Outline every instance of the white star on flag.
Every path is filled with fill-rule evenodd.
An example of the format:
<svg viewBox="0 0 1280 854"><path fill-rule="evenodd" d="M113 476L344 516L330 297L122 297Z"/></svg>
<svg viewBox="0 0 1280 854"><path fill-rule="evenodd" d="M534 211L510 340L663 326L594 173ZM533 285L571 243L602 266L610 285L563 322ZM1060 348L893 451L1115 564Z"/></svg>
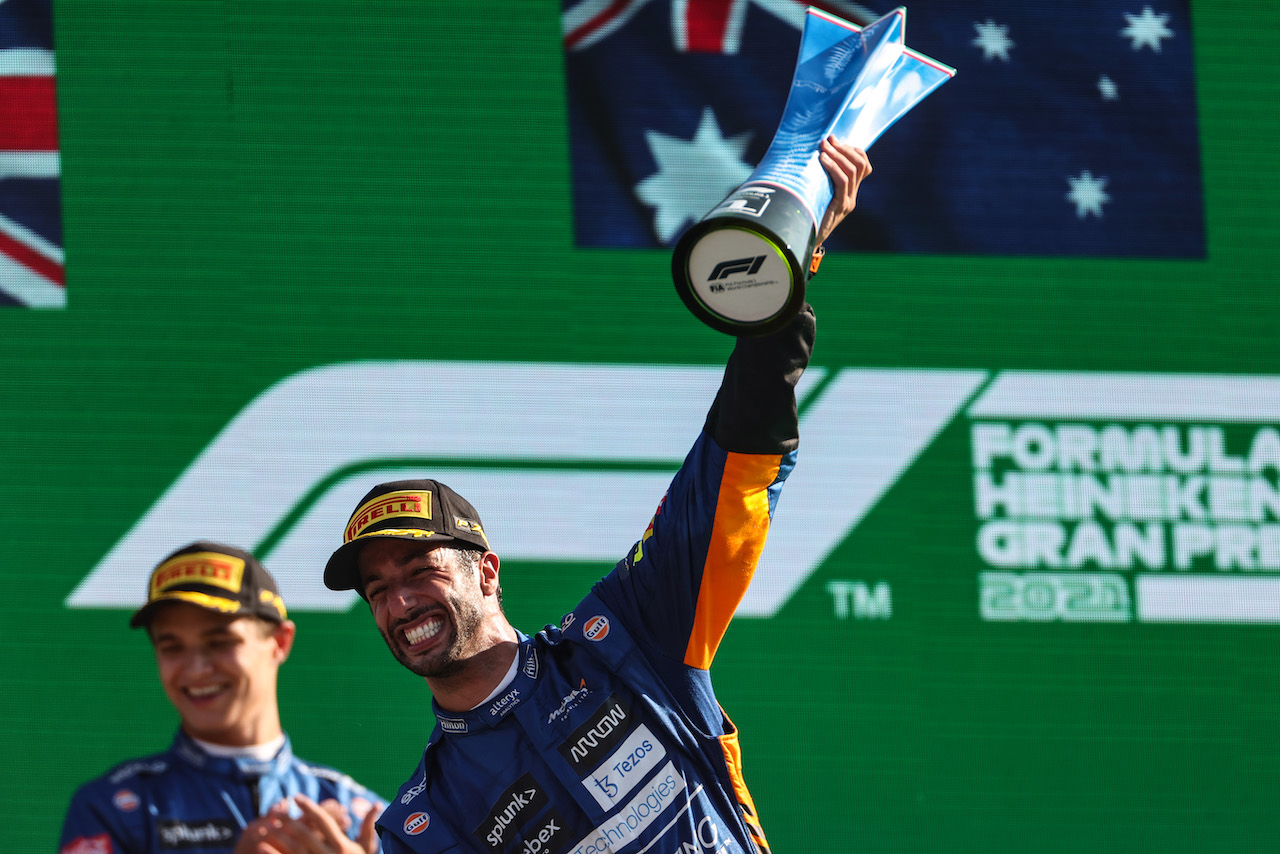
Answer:
<svg viewBox="0 0 1280 854"><path fill-rule="evenodd" d="M1131 47L1135 52L1145 46L1151 47L1157 53L1161 52L1162 39L1174 37L1174 33L1166 26L1169 17L1168 13L1155 14L1150 6L1145 6L1141 16L1127 14L1123 15L1130 24L1120 34L1132 40Z"/></svg>
<svg viewBox="0 0 1280 854"><path fill-rule="evenodd" d="M645 139L659 170L635 185L635 194L644 203L655 209L654 227L661 241L668 242L676 235L683 223L700 219L708 210L707 199L720 200L750 176L753 167L742 159L752 135L749 131L730 138L725 138L710 107L704 107L699 125L692 140L686 140L651 130L645 132Z"/></svg>
<svg viewBox="0 0 1280 854"><path fill-rule="evenodd" d="M1076 205L1077 216L1082 219L1089 213L1101 218L1103 217L1102 205L1110 201L1111 197L1104 189L1109 179L1105 177L1094 178L1089 170L1084 170L1079 177L1067 177L1071 190L1065 197L1069 201Z"/></svg>
<svg viewBox="0 0 1280 854"><path fill-rule="evenodd" d="M1104 101L1111 101L1118 100L1118 87L1110 77L1104 74L1098 80L1096 85Z"/></svg>
<svg viewBox="0 0 1280 854"><path fill-rule="evenodd" d="M996 58L1009 62L1008 51L1016 45L1008 36L1008 25L997 24L990 18L984 23L973 22L977 35L971 44L982 49L984 61Z"/></svg>

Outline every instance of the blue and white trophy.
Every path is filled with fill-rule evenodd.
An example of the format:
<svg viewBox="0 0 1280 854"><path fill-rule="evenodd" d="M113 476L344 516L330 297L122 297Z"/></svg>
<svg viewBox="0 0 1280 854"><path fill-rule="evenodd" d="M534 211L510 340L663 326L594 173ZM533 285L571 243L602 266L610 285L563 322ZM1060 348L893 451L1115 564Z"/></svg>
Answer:
<svg viewBox="0 0 1280 854"><path fill-rule="evenodd" d="M783 327L803 304L819 223L833 195L833 187L819 159L820 142L829 134L864 150L914 105L955 74L954 69L904 47L906 8L899 8L864 28L815 9L808 8L791 88L778 130L761 162L746 180L680 238L673 253L672 272L677 291L690 310L709 327L734 335L763 335Z"/></svg>

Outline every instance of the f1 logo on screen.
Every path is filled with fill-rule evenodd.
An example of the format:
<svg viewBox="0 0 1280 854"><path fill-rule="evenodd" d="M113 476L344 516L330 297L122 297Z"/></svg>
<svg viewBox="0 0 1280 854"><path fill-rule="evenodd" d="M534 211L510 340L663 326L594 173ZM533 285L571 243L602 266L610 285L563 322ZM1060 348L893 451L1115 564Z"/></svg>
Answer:
<svg viewBox="0 0 1280 854"><path fill-rule="evenodd" d="M986 621L1280 622L1280 377L850 368L832 371L813 366L800 382L802 461L788 481L761 564L738 616L769 617L777 613L949 424L963 416L970 441L973 493L956 496L957 513L973 514L974 536L957 566L975 567L977 616ZM477 498L496 551L513 560L615 562L640 534L700 425L723 370L700 367L401 361L328 365L289 376L257 397L229 423L67 598L71 608L131 608L155 556L176 543L207 537L247 545L269 562L293 611L346 611L358 596L324 589L319 572L345 524L348 510L374 482L431 476Z"/></svg>

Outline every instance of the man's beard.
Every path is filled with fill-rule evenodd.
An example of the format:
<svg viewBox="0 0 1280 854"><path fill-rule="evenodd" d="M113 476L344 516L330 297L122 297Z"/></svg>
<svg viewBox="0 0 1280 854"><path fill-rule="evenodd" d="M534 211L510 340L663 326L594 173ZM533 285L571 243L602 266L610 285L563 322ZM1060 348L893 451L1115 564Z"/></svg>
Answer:
<svg viewBox="0 0 1280 854"><path fill-rule="evenodd" d="M430 678L443 678L455 675L465 668L471 653L470 646L479 631L482 621L482 613L474 602L450 594L446 599L453 615L452 625L444 630L452 635L445 644L429 652L425 658L411 658L399 644L395 644L387 634L383 633L384 640L396 659L405 667L419 676ZM417 619L419 615L413 615L406 623Z"/></svg>

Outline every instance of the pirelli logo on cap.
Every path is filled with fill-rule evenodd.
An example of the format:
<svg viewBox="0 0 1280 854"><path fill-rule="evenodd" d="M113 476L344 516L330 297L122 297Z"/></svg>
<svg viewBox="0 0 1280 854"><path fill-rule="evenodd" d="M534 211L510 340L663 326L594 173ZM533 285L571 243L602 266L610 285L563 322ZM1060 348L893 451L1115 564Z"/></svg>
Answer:
<svg viewBox="0 0 1280 854"><path fill-rule="evenodd" d="M280 620L287 620L287 612L282 599L279 595L269 590L264 589L259 591L259 600L263 603L270 605L278 612Z"/></svg>
<svg viewBox="0 0 1280 854"><path fill-rule="evenodd" d="M354 512L346 528L344 542L350 542L359 537L370 526L386 519L401 517L413 517L428 520L432 519L431 494L430 490L403 490L383 494L365 503Z"/></svg>
<svg viewBox="0 0 1280 854"><path fill-rule="evenodd" d="M246 562L240 558L213 552L195 552L177 556L160 565L152 574L149 599L153 599L168 589L180 584L199 583L218 587L234 593L240 592Z"/></svg>

